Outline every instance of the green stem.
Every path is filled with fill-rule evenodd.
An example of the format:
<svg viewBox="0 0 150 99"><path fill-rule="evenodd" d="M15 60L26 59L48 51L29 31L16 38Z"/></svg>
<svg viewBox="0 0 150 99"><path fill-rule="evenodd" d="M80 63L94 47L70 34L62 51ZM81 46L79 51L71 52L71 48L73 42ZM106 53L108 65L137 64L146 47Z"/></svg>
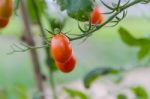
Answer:
<svg viewBox="0 0 150 99"><path fill-rule="evenodd" d="M50 77L50 81L51 87L53 94L52 92L53 96L53 99L59 99L57 97L55 85L54 81L53 72L50 66L52 64L49 62L51 59L50 52L49 48L50 49L49 47L45 47L45 51L47 56L46 60L48 61L47 64L49 69ZM46 37L45 33L40 17L38 8L36 2L36 0L32 0L32 2L35 12L37 21L39 25L40 29L43 39L43 44L44 46L47 42L46 43L44 39L46 39Z"/></svg>
<svg viewBox="0 0 150 99"><path fill-rule="evenodd" d="M83 38L94 33L96 31L97 31L106 25L110 22L119 14L123 11L130 7L139 3L143 1L146 1L144 0L136 0L126 5L119 9L121 10L114 13L114 14L107 19L104 23L97 27L95 27L97 28L89 32L83 34L82 32L82 35L79 36L74 38L70 38L71 41Z"/></svg>

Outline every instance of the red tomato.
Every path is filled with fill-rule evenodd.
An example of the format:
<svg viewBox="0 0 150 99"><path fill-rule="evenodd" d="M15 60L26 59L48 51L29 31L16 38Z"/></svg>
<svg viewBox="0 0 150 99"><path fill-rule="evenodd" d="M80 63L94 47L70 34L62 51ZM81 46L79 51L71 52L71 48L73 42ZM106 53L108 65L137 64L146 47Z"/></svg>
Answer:
<svg viewBox="0 0 150 99"><path fill-rule="evenodd" d="M72 55L68 61L64 63L62 63L55 61L57 68L61 71L65 73L71 72L75 67L76 63L75 57Z"/></svg>
<svg viewBox="0 0 150 99"><path fill-rule="evenodd" d="M0 28L2 28L6 27L9 21L9 19L4 19L0 18Z"/></svg>
<svg viewBox="0 0 150 99"><path fill-rule="evenodd" d="M72 54L72 49L68 38L63 34L57 34L54 36L53 37L51 41L51 52L52 56L54 59L55 60L62 63L66 62L71 56Z"/></svg>
<svg viewBox="0 0 150 99"><path fill-rule="evenodd" d="M104 19L99 7L94 7L94 8L91 14L91 24L101 24L102 23Z"/></svg>
<svg viewBox="0 0 150 99"><path fill-rule="evenodd" d="M0 18L10 18L11 14L12 16L13 7L12 0L0 0Z"/></svg>

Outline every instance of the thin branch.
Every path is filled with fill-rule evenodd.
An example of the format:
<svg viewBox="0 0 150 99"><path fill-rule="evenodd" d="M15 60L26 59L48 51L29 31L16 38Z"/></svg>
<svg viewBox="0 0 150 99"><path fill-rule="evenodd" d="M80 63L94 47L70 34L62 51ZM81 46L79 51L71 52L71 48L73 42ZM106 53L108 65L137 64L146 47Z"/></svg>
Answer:
<svg viewBox="0 0 150 99"><path fill-rule="evenodd" d="M11 54L18 52L24 52L29 50L36 49L34 50L46 47L50 46L49 45L35 46L31 46L24 43L21 43L21 46L17 45L18 44L13 44L11 47L12 51L8 53L8 55Z"/></svg>
<svg viewBox="0 0 150 99"><path fill-rule="evenodd" d="M32 61L33 62L33 66L34 74L36 79L38 90L42 93L44 93L44 89L43 84L42 76L40 68L39 60L38 59L38 55L35 49L31 49L33 50L30 50ZM26 41L30 46L34 46L35 45L32 35L32 31L30 26L30 22L28 16L27 9L26 11L26 6L24 0L21 0L20 2L21 4L20 9L21 7L21 12L24 24L24 27L26 31L25 34L26 32L25 36L26 34ZM42 96L39 98L44 99L44 96Z"/></svg>
<svg viewBox="0 0 150 99"><path fill-rule="evenodd" d="M127 3L126 3L122 6L120 6L117 8L116 7L112 10L117 9L106 21L102 24L98 26L96 26L96 28L92 30L85 33L84 32L84 36L82 32L78 37L70 38L69 38L71 41L84 38L85 37L89 35L89 34L93 34L96 30L97 31L109 23L115 18L122 12L130 7L139 3L141 3L145 1L146 0L135 0L131 2L127 1ZM149 1L150 1L150 0L147 0Z"/></svg>

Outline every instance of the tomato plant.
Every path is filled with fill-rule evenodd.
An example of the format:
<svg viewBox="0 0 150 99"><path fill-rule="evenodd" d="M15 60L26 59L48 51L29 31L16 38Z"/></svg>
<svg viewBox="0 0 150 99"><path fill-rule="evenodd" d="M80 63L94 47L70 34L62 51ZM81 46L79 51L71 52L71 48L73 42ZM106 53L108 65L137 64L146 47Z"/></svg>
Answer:
<svg viewBox="0 0 150 99"><path fill-rule="evenodd" d="M65 62L71 57L72 51L71 45L68 38L63 34L57 34L55 35L54 35L51 41L51 52L54 59L59 62L64 63Z"/></svg>
<svg viewBox="0 0 150 99"><path fill-rule="evenodd" d="M65 61L67 62L62 63L55 61L57 68L61 71L65 73L71 72L75 67L76 63L76 60L74 56L72 55L69 60Z"/></svg>
<svg viewBox="0 0 150 99"><path fill-rule="evenodd" d="M16 5L15 10L20 7L21 16L23 20L23 28L22 32L23 44L23 48L14 44L12 48L14 52L21 52L25 51L30 50L32 59L34 72L36 79L38 90L42 93L41 98L43 97L44 88L42 84L46 77L47 76L50 78L50 82L53 94L53 99L57 99L57 91L55 87L55 81L53 74L57 69L64 73L69 73L75 69L77 63L71 44L72 41L80 39L84 41L93 34L97 31L106 26L112 25L112 27L116 25L126 17L127 13L127 8L137 4L149 4L150 0L118 0L118 2L114 1L110 2L107 4L105 0L4 0L0 0L0 28L6 27L9 22L11 16L13 11L13 1L15 1ZM120 28L119 30L122 40L130 46L134 46L139 48L139 56L138 54L139 59L145 58L150 51L150 42L149 38L135 38L131 36L126 29ZM123 68L116 68L112 67L108 68L109 67L99 68L95 69L86 75L84 81L85 88L89 88L93 83L99 76L110 75L119 75L123 71L128 71ZM45 60L47 67L46 69L49 71L49 75L46 75L40 69L40 63L36 49L38 48L44 48L45 56ZM34 41L32 26L35 26L39 28L41 35L41 43L36 43L36 40ZM61 32L57 33L53 33L57 28L61 31L66 29L68 32L67 28L63 28L66 26L67 20L70 24L69 29L70 31L70 27L77 27L78 30L67 34ZM89 99L84 94L78 91L72 90L66 90L72 97L78 96L82 99ZM102 7L106 8L109 11L102 13ZM50 35L46 34L45 30L52 31ZM118 99L122 99L119 97L125 97L124 95L120 94ZM79 24L73 24L76 26L73 26L71 22L76 22ZM40 46L35 46L38 44L43 44ZM53 37L50 40L49 37ZM139 87L138 90L142 90ZM100 4L97 4L99 1ZM100 5L104 5L101 7ZM68 21L67 18L70 20ZM148 97L147 95L144 96ZM17 16L15 17L21 17Z"/></svg>

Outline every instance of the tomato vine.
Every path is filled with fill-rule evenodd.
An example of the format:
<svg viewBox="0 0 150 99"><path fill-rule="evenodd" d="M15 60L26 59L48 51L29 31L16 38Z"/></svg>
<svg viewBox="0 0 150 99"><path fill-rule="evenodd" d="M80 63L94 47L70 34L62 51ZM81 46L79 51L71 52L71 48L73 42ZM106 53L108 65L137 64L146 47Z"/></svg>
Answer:
<svg viewBox="0 0 150 99"><path fill-rule="evenodd" d="M112 14L105 22L100 25L97 25L93 27L95 28L90 28L92 27L91 25L93 24L89 24L89 28L88 31L84 31L79 28L82 32L81 34L80 34L76 37L70 38L71 41L84 38L85 37L89 37L87 36L91 35L96 31L97 31L105 26L109 23L113 21L113 19L117 19L116 24L117 24L123 19L124 19L127 13L126 14L126 9L127 9L132 6L140 3L145 4L149 3L150 1L150 0L135 0L131 2L130 1L130 0L126 3L123 5L121 5L121 0L118 1L117 6L111 7L106 4L101 0L101 1L105 6L106 7L110 9L111 11L112 12L108 14ZM123 12L123 17L119 18L118 15L121 13Z"/></svg>

